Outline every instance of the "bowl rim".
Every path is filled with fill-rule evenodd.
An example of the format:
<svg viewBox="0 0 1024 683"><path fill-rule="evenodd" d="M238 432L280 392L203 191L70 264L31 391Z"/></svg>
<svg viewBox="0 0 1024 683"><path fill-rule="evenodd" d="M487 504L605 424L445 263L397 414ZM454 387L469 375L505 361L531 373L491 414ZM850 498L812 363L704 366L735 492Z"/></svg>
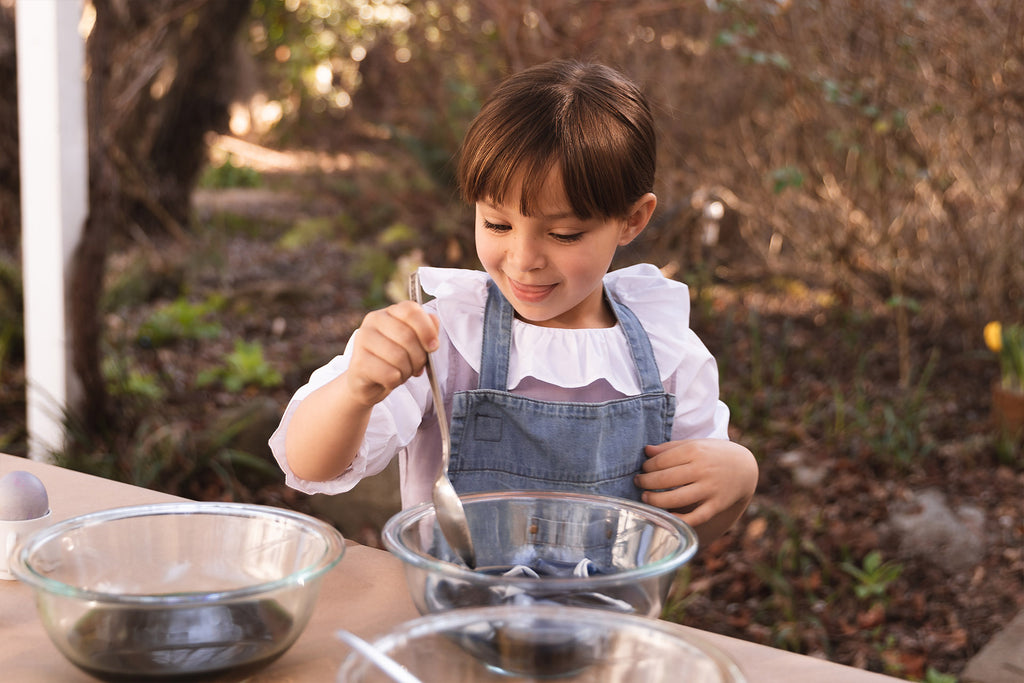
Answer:
<svg viewBox="0 0 1024 683"><path fill-rule="evenodd" d="M460 496L469 516L474 502L497 499L515 500L520 499L571 500L595 503L600 506L628 509L671 529L685 539L679 551L675 554L636 568L588 577L544 577L545 585L562 590L592 590L597 587L621 584L623 580L641 581L652 577L669 574L693 558L699 547L699 540L693 527L667 511L641 502L619 497L574 492L512 490L473 493ZM487 586L536 587L538 579L529 577L507 577L482 573L457 563L438 559L425 553L411 549L401 542L399 529L413 525L434 514L433 502L424 502L395 514L385 524L382 531L382 540L386 548L407 564L431 572L439 572L451 578L460 579Z"/></svg>
<svg viewBox="0 0 1024 683"><path fill-rule="evenodd" d="M36 589L69 598L121 605L178 606L235 601L293 585L305 585L315 581L341 561L347 545L340 531L324 521L300 512L264 505L230 502L200 502L186 501L124 506L91 512L71 517L35 531L20 542L11 554L11 570L16 578ZM28 557L41 546L72 530L94 526L110 521L133 518L173 516L189 514L254 518L283 521L318 534L324 541L324 551L305 567L281 578L230 590L214 591L189 591L155 594L127 594L79 588L44 575L32 566Z"/></svg>
<svg viewBox="0 0 1024 683"><path fill-rule="evenodd" d="M373 639L370 643L387 654L404 639L436 634L446 629L463 627L482 621L521 618L535 618L556 621L570 621L607 628L615 626L633 626L656 631L669 637L683 641L708 657L727 678L730 683L746 683L747 679L735 658L728 654L703 636L682 624L640 615L608 611L590 607L534 604L529 606L515 605L499 605L467 607L424 615L400 623L384 634ZM337 680L348 680L347 676L359 667L365 668L371 666L362 654L353 650L343 659Z"/></svg>

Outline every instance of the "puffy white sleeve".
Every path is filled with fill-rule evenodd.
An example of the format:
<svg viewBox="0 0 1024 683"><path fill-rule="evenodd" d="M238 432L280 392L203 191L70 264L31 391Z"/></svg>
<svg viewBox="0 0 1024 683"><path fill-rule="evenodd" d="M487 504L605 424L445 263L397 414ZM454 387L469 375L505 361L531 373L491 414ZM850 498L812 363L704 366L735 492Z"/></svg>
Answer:
<svg viewBox="0 0 1024 683"><path fill-rule="evenodd" d="M683 350L682 361L665 381L666 389L676 395L676 407L672 432L672 440L703 438L728 439L729 408L719 399L719 377L716 361L694 332L690 331L680 343Z"/></svg>
<svg viewBox="0 0 1024 683"><path fill-rule="evenodd" d="M716 359L689 326L690 301L688 289L685 284L666 278L652 264L640 264L609 273L604 280L607 287L637 315L650 339L664 387L676 396L676 407L672 435L673 440L701 438L728 438L729 408L719 399L719 377Z"/></svg>
<svg viewBox="0 0 1024 683"><path fill-rule="evenodd" d="M303 492L334 494L351 490L361 479L382 472L394 456L414 442L426 415L433 415L432 396L426 373L411 378L394 390L373 409L364 439L350 467L337 478L324 482L299 479L289 467L285 450L286 434L297 406L314 391L339 377L349 367L356 330L343 353L313 372L306 384L297 390L289 402L279 425L269 440L272 453L284 473L286 485ZM437 298L425 304L426 309L440 318L439 347L432 355L441 389L450 403L450 392L459 386L449 387L449 370L455 365L454 384L466 379L459 372L465 361L458 362L461 347L479 364L483 312L487 294L487 275L482 272L455 269L421 268L421 283L426 291ZM432 480L435 462L421 461L413 469Z"/></svg>

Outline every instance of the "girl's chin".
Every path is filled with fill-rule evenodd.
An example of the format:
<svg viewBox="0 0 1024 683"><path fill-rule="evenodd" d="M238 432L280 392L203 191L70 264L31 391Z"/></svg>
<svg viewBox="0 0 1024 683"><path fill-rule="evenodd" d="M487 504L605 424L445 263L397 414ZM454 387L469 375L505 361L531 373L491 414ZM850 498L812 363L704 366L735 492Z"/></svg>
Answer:
<svg viewBox="0 0 1024 683"><path fill-rule="evenodd" d="M513 308L515 316L518 320L531 324L539 326L551 326L554 319L557 319L557 312L552 312L550 307L523 302L512 298L510 302Z"/></svg>

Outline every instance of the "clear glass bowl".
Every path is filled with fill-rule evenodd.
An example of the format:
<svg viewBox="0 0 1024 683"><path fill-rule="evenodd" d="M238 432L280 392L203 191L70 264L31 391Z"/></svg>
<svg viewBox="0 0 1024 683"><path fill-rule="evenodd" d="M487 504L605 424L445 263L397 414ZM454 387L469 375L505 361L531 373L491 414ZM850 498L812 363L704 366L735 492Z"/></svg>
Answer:
<svg viewBox="0 0 1024 683"><path fill-rule="evenodd" d="M17 578L34 589L38 613L51 640L72 663L95 676L131 679L200 674L268 663L289 648L307 625L325 573L340 561L345 549L343 536L332 526L304 514L271 507L230 503L185 502L125 507L77 516L32 534L14 552L12 569Z"/></svg>
<svg viewBox="0 0 1024 683"><path fill-rule="evenodd" d="M737 665L723 653L677 625L645 617L580 608L545 605L469 608L420 617L400 625L372 643L424 682L514 683L518 681L553 680L566 683L679 683L743 683L745 679ZM337 681L347 683L382 683L390 681L372 662L354 651L342 663Z"/></svg>
<svg viewBox="0 0 1024 683"><path fill-rule="evenodd" d="M659 616L676 570L693 557L699 544L694 529L664 510L620 498L560 492L505 491L462 496L479 567L474 571L462 564L443 537L437 525L434 507L429 502L397 513L383 527L383 541L387 548L403 561L407 582L415 605L422 615L465 607L510 604L554 603L578 607L590 607L651 617ZM536 570L540 578L504 575L507 570L520 565ZM586 559L590 563L585 574L578 572L578 565Z"/></svg>

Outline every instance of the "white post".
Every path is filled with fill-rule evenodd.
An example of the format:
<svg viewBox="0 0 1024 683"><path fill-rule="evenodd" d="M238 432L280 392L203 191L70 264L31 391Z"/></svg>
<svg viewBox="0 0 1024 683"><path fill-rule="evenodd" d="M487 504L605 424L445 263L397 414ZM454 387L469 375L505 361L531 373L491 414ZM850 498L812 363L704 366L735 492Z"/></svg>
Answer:
<svg viewBox="0 0 1024 683"><path fill-rule="evenodd" d="M84 42L77 29L83 12L81 2L62 0L20 0L16 5L16 19L24 303L29 457L45 461L64 446L63 410L80 399L80 383L70 366L71 335L67 327L66 293L70 258L79 240L88 209L88 152L84 74Z"/></svg>

